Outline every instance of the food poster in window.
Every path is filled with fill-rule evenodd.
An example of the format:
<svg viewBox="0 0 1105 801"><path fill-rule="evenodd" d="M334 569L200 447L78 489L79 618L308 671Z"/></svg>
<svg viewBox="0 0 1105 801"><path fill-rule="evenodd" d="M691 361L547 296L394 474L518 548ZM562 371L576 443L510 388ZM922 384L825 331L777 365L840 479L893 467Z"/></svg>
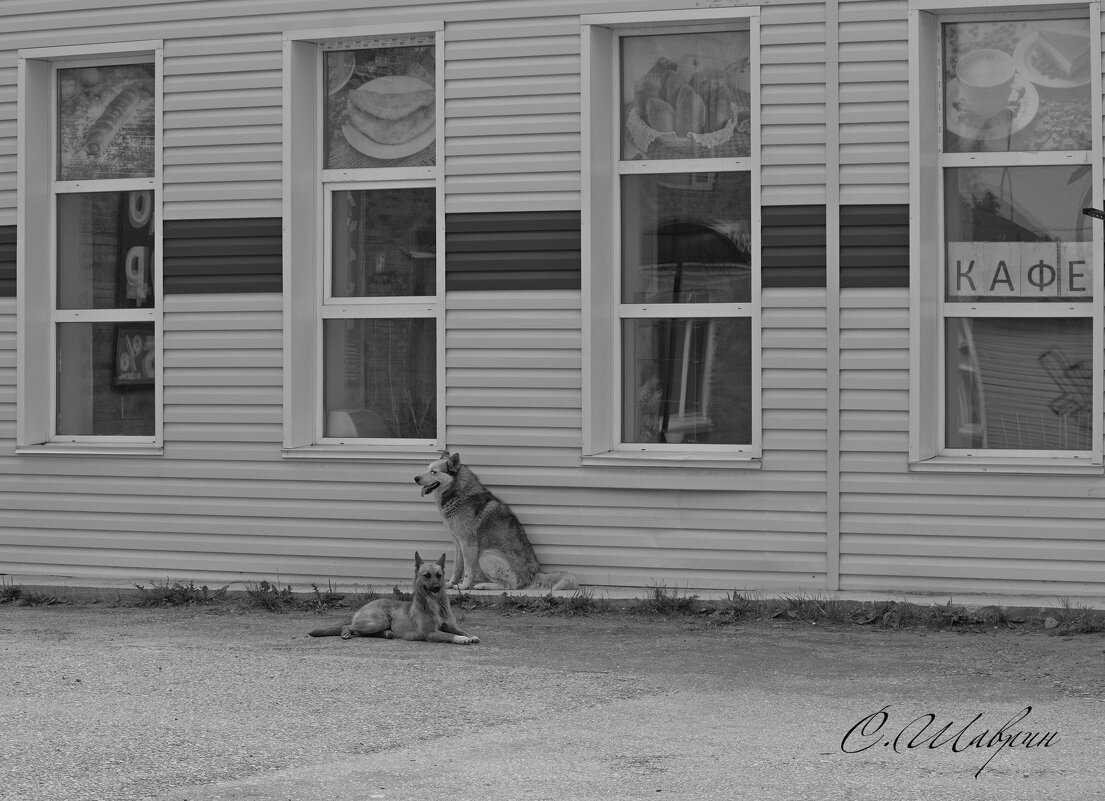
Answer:
<svg viewBox="0 0 1105 801"><path fill-rule="evenodd" d="M115 365L114 385L118 387L131 386L153 386L155 379L155 343L152 328L147 324L125 325L119 324L116 330Z"/></svg>
<svg viewBox="0 0 1105 801"><path fill-rule="evenodd" d="M436 106L435 51L431 35L388 40L372 47L324 51L324 83L326 94L324 113L324 169L353 169L383 167L433 166L436 158Z"/></svg>
<svg viewBox="0 0 1105 801"><path fill-rule="evenodd" d="M155 163L155 118L154 65L143 64L99 66L58 69L57 147L58 181L118 179L153 176Z"/></svg>
<svg viewBox="0 0 1105 801"><path fill-rule="evenodd" d="M622 160L748 157L751 151L750 54L748 30L631 36L621 38L620 66L621 70Z"/></svg>
<svg viewBox="0 0 1105 801"><path fill-rule="evenodd" d="M945 170L945 226L946 236L945 299L950 302L978 301L1001 302L1092 302L1094 267L1091 222L1080 210L1089 204L1092 190L1092 170L1086 165L1076 167L1062 166L953 168Z"/></svg>
<svg viewBox="0 0 1105 801"><path fill-rule="evenodd" d="M944 80L944 151L950 153L988 151L1079 151L1091 149L1091 39L1088 19L1041 19L1012 21L944 24L943 76Z"/></svg>

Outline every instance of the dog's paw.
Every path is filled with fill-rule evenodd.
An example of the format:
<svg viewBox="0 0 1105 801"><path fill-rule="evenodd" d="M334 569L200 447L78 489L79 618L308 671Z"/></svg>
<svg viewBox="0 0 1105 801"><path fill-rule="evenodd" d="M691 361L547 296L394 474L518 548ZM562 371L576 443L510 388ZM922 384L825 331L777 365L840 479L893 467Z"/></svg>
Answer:
<svg viewBox="0 0 1105 801"><path fill-rule="evenodd" d="M455 644L466 645L473 645L479 643L479 638L474 636L456 636L453 641Z"/></svg>
<svg viewBox="0 0 1105 801"><path fill-rule="evenodd" d="M382 636L386 639L393 639L395 636L392 630L389 629L384 632Z"/></svg>
<svg viewBox="0 0 1105 801"><path fill-rule="evenodd" d="M351 629L351 627L347 626L342 629L341 636L342 639L345 640L351 639L353 636Z"/></svg>

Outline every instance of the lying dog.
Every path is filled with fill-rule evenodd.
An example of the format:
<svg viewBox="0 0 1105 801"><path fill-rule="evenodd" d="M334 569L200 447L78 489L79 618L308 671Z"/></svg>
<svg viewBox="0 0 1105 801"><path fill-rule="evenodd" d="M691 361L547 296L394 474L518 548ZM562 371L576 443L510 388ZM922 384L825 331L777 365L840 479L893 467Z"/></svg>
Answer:
<svg viewBox="0 0 1105 801"><path fill-rule="evenodd" d="M479 643L478 637L470 636L458 628L444 584L445 553L437 562L424 562L416 552L415 557L415 572L412 601L407 602L391 599L379 599L367 603L355 613L350 623L316 629L309 632L311 637L340 636L344 639L356 637L382 637L466 645Z"/></svg>
<svg viewBox="0 0 1105 801"><path fill-rule="evenodd" d="M483 485L471 469L461 463L458 454L447 455L431 463L425 472L414 479L422 488L422 496L433 493L440 513L456 545L456 553L450 585L463 589L545 589L558 590L577 589L577 578L569 573L543 573L521 522L508 506Z"/></svg>

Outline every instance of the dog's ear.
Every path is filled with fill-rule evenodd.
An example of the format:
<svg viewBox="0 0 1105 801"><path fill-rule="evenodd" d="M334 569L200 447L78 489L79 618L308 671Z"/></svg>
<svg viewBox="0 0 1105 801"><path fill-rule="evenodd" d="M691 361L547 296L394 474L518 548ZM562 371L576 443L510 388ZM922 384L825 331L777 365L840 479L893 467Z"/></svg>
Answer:
<svg viewBox="0 0 1105 801"><path fill-rule="evenodd" d="M437 563L442 569L444 571L446 563L446 555L447 554L443 553Z"/></svg>
<svg viewBox="0 0 1105 801"><path fill-rule="evenodd" d="M460 467L460 459L459 454L453 453L448 456L447 463L447 468L450 472L454 472Z"/></svg>
<svg viewBox="0 0 1105 801"><path fill-rule="evenodd" d="M420 568L423 562L418 552L416 552L415 555L416 571Z"/></svg>

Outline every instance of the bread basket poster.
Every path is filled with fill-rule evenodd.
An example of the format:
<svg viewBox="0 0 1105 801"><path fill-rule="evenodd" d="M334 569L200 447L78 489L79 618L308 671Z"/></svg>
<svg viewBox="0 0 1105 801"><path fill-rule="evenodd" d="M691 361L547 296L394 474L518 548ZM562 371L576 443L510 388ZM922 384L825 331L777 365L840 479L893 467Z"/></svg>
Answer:
<svg viewBox="0 0 1105 801"><path fill-rule="evenodd" d="M148 177L154 175L155 118L154 68L151 63L58 69L58 181Z"/></svg>
<svg viewBox="0 0 1105 801"><path fill-rule="evenodd" d="M622 160L748 157L751 151L751 133L749 57L750 39L747 31L665 34L624 37L621 41L622 105L623 115Z"/></svg>
<svg viewBox="0 0 1105 801"><path fill-rule="evenodd" d="M436 121L435 54L433 45L415 44L329 51L325 53L326 110L325 165L326 169L353 169L392 166L432 166L435 162Z"/></svg>

